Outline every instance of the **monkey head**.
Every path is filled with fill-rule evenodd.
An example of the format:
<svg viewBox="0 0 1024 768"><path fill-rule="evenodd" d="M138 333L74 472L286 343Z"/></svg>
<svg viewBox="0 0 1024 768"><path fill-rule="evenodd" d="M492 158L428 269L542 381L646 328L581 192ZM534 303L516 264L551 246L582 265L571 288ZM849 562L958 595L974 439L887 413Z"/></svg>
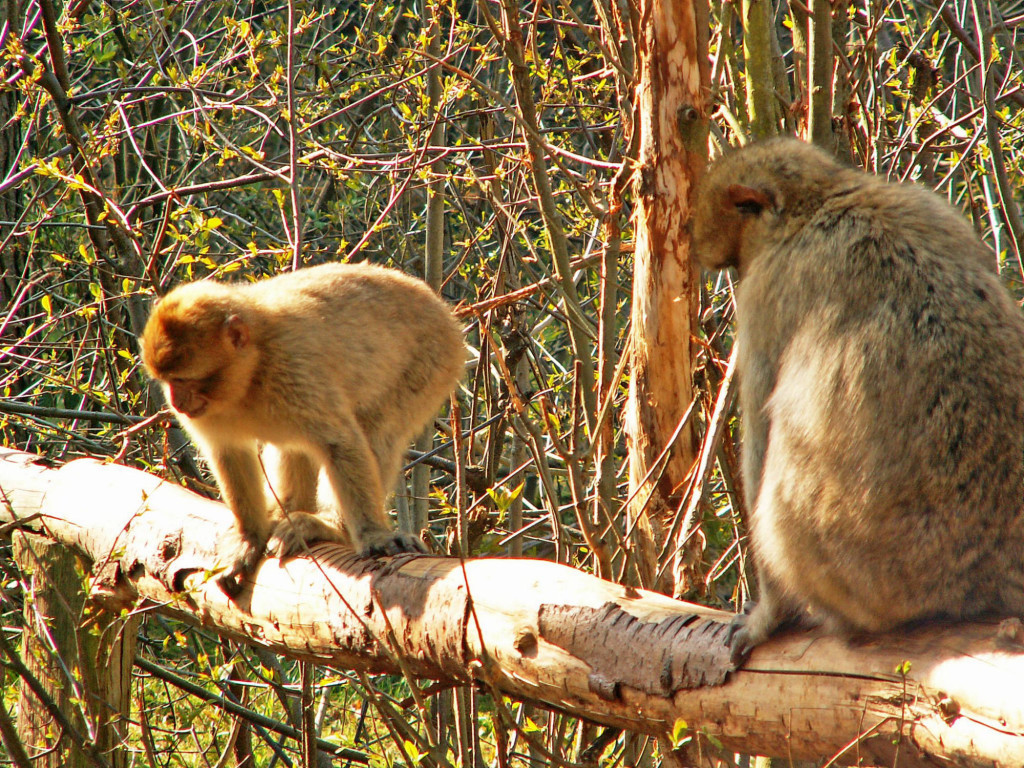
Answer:
<svg viewBox="0 0 1024 768"><path fill-rule="evenodd" d="M252 343L250 327L232 300L235 294L222 285L206 281L184 285L174 290L156 304L142 335L141 348L143 362L150 375L162 383L169 403L176 412L191 420L214 415L240 402L248 390L256 365L257 351Z"/></svg>
<svg viewBox="0 0 1024 768"><path fill-rule="evenodd" d="M772 243L792 236L821 204L827 189L832 188L844 170L834 159L810 145L793 139L779 137L730 152L714 163L697 186L693 214L690 225L694 258L703 266L710 269L736 268L742 275L751 260Z"/></svg>

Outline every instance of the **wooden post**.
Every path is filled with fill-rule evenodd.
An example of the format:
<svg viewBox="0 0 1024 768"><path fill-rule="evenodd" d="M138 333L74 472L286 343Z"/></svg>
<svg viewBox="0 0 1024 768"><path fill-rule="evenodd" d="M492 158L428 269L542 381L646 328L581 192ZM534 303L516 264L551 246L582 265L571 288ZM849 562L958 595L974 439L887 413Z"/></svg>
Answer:
<svg viewBox="0 0 1024 768"><path fill-rule="evenodd" d="M114 618L86 597L86 569L72 550L41 535L18 532L14 536L14 559L25 578L25 621L21 657L28 672L40 683L50 702L43 702L22 679L18 709L18 733L23 744L40 768L94 765L87 753L115 768L128 765L127 751L118 748L125 738L125 725L130 699L130 675L139 620ZM59 724L51 707L55 707L73 728L73 734Z"/></svg>

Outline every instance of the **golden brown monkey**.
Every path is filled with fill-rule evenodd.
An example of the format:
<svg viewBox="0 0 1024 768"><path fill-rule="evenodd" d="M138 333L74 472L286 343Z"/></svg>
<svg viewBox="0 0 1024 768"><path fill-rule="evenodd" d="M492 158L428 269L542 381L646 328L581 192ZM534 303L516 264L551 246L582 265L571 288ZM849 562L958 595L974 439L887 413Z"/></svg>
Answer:
<svg viewBox="0 0 1024 768"><path fill-rule="evenodd" d="M740 278L736 301L745 488L753 504L749 526L761 597L751 613L737 616L729 633L734 659L739 661L781 625L810 607L812 616L843 632L879 632L928 617L959 619L989 614L1024 614L1024 317L995 274L996 259L960 214L937 194L912 184L897 184L842 166L821 151L797 140L781 139L746 147L716 162L698 187L692 228L695 257L708 268L737 267Z"/></svg>
<svg viewBox="0 0 1024 768"><path fill-rule="evenodd" d="M156 305L141 338L142 358L149 373L163 383L167 399L210 462L225 500L236 517L243 545L220 583L233 594L267 548L279 557L294 554L312 540L340 540L344 529L354 546L365 555L424 549L417 538L390 529L383 505L398 476L404 450L457 385L466 359L460 327L447 306L425 283L394 270L366 264L331 264L304 269L246 285L199 281L176 288ZM278 473L270 488L287 514L281 521L269 510L258 444L272 444L279 450ZM315 515L317 480L322 467L340 506L340 519L328 522Z"/></svg>

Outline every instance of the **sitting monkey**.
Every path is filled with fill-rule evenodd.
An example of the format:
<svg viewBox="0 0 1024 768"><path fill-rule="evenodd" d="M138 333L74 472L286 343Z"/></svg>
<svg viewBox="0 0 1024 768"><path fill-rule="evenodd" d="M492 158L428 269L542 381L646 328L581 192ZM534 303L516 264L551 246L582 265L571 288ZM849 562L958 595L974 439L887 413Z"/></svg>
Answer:
<svg viewBox="0 0 1024 768"><path fill-rule="evenodd" d="M935 193L913 184L896 184L843 166L811 145L783 138L734 151L713 165L698 187L692 227L694 255L706 268L736 267L740 276L736 304L745 489L753 507L748 521L761 596L754 609L735 618L729 638L737 663L783 624L806 610L843 632L883 632L914 620L1024 613L1024 317L995 274L996 258L957 211Z"/></svg>

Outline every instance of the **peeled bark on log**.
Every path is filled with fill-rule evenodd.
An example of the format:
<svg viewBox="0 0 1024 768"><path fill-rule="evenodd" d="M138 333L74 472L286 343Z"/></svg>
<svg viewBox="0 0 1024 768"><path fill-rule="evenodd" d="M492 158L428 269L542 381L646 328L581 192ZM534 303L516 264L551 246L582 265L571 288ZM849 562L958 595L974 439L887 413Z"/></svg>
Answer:
<svg viewBox="0 0 1024 768"><path fill-rule="evenodd" d="M817 632L794 632L757 649L743 671L731 672L724 643L724 613L604 581L550 561L499 559L465 560L418 555L367 561L336 545L317 545L308 557L264 561L238 602L231 602L214 583L217 543L230 535L232 520L227 508L143 472L84 459L50 470L31 455L0 448L0 520L37 518L27 524L92 557L110 600L134 602L249 643L258 643L289 656L355 669L398 672L452 682L475 683L593 721L663 736L681 718L701 737L712 737L732 752L819 759L844 752L837 764L920 766L943 765L1014 767L1024 766L1024 633L1018 620L928 627L894 636L852 643Z"/></svg>

